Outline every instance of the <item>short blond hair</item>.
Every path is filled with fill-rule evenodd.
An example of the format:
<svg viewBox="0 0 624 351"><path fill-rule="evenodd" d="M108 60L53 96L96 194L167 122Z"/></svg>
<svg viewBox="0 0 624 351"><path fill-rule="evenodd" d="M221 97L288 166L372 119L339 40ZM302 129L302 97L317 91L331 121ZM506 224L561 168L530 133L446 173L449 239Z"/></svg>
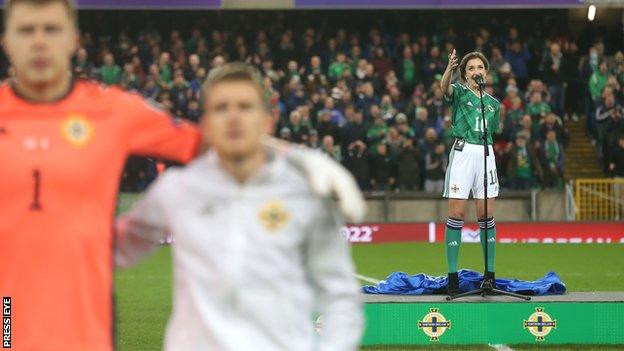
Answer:
<svg viewBox="0 0 624 351"><path fill-rule="evenodd" d="M62 4L66 9L74 25L77 26L77 12L75 2L74 0L5 0L3 11L3 18L5 27L12 10L14 6L18 4L24 3L33 5L38 6L48 5L48 4L57 2Z"/></svg>
<svg viewBox="0 0 624 351"><path fill-rule="evenodd" d="M223 82L238 81L248 82L256 88L262 100L264 101L263 94L264 88L262 80L262 76L258 70L254 67L241 62L233 62L231 63L227 63L223 66L212 69L208 75L208 76L202 85L201 94L202 101L206 101L209 90L218 84Z"/></svg>

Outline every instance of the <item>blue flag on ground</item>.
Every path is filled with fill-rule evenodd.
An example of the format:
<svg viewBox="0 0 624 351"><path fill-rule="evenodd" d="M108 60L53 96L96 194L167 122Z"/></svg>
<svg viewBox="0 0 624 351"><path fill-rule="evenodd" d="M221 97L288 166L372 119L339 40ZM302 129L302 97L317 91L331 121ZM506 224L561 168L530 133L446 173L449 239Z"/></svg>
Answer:
<svg viewBox="0 0 624 351"><path fill-rule="evenodd" d="M375 286L363 286L363 293L376 294L415 295L447 294L448 276L433 277L422 273L414 275L409 275L403 272L393 272L386 279ZM566 293L566 286L555 272L548 272L544 277L534 281L525 281L514 279L496 278L496 289L526 295L560 295ZM471 291L479 288L483 279L483 275L475 271L463 269L458 272L460 284L460 290L463 292Z"/></svg>

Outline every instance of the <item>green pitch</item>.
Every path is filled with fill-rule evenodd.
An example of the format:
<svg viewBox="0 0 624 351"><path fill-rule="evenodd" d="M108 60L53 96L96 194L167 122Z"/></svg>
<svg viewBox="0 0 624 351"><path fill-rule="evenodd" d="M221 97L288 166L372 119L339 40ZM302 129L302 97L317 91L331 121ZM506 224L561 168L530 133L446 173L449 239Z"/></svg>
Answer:
<svg viewBox="0 0 624 351"><path fill-rule="evenodd" d="M537 279L550 270L556 271L566 284L569 291L624 291L624 259L622 244L502 244L497 246L497 276L530 280ZM115 276L117 349L123 351L160 350L167 319L171 308L171 264L169 247L163 247L147 260L136 267L118 271ZM440 244L416 243L400 243L396 244L370 244L353 246L353 255L358 273L376 279L382 279L392 271L404 271L411 274L423 272L434 275L446 274L444 246ZM459 266L481 271L483 266L480 244L463 244L461 248ZM576 346L538 347L528 346L512 346L514 350L624 350L624 347ZM425 350L495 350L487 346L472 346L460 347L441 345ZM424 348L368 347L363 350L418 350Z"/></svg>

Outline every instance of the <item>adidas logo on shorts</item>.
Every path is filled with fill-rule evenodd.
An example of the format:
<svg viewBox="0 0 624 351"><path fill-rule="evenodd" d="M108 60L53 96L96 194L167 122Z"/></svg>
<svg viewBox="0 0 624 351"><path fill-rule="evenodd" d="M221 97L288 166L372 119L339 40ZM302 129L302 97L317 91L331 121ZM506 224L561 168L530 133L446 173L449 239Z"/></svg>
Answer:
<svg viewBox="0 0 624 351"><path fill-rule="evenodd" d="M448 245L449 246L459 246L459 243L456 241L451 241L453 242L449 242Z"/></svg>

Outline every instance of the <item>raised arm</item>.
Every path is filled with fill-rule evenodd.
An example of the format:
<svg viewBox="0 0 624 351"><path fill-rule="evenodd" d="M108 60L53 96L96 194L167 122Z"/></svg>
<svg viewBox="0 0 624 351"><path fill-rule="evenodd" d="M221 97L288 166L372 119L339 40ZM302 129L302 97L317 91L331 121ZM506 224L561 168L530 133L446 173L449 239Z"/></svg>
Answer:
<svg viewBox="0 0 624 351"><path fill-rule="evenodd" d="M455 71L459 64L456 54L456 50L454 48L452 52L449 56L448 64L444 73L441 80L441 88L445 95L449 98L453 95L453 88L451 84L452 77Z"/></svg>

